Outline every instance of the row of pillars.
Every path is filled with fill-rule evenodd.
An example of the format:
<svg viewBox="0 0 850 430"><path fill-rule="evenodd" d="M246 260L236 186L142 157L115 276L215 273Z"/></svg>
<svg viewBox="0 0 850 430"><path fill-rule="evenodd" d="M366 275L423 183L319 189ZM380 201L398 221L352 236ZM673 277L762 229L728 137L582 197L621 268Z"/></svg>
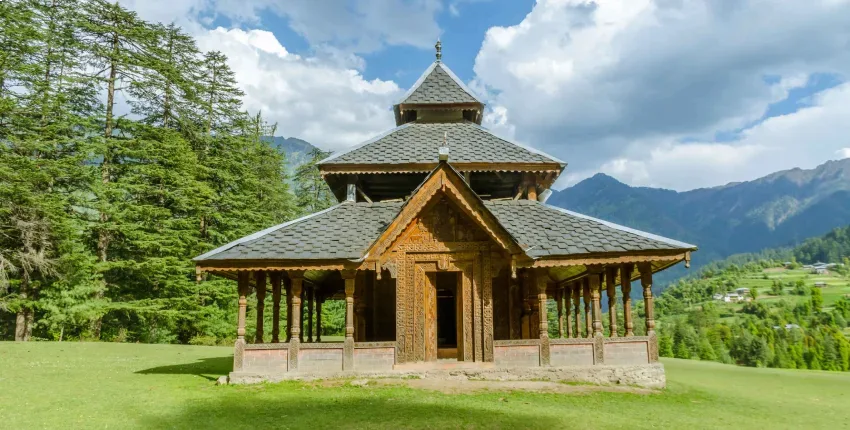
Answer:
<svg viewBox="0 0 850 430"><path fill-rule="evenodd" d="M572 297L574 309L575 331L569 321L569 306L567 308L566 337L580 337L581 326L580 297L584 296L585 337L594 339L594 363L604 363L603 330L601 306L601 298L603 278L609 299L609 337L616 337L617 333L615 280L619 269L623 295L625 336L630 337L634 335L631 313L631 285L632 265L626 264L619 266L608 266L603 268L591 267L587 276L580 280L564 286L563 290L557 289L559 336L563 338L565 325L562 302L562 297L569 304L569 298ZM550 362L550 350L547 314L547 276L538 276L537 290L538 294L540 353L540 366L548 366ZM646 334L653 339L655 335L655 327L652 291L652 272L650 263L638 264L643 291L646 319ZM657 347L650 346L654 352L650 352L650 361L657 361Z"/></svg>
<svg viewBox="0 0 850 430"><path fill-rule="evenodd" d="M315 315L316 327L316 342L321 342L322 315L321 311L324 300L323 294L311 286L302 286L299 292L294 292L291 281L282 283L283 277L281 272L273 272L267 275L272 287L272 300L273 310L271 343L280 343L280 308L282 295L285 291L287 313L287 326L290 330L286 331L286 343L291 340L292 316L298 315L299 326L304 326L306 321L306 334L308 342L313 342L313 319ZM257 304L255 343L264 343L265 332L264 327L265 301L267 292L266 285L267 277L264 271L254 272ZM245 332L244 314L247 310L247 296L250 292L250 272L242 272L239 276L239 296L240 312L239 326L237 330L237 338L244 340ZM298 295L299 306L297 310L293 313L293 305L295 301L293 295ZM299 341L303 342L305 333L299 332ZM306 306L299 305L306 302Z"/></svg>
<svg viewBox="0 0 850 430"><path fill-rule="evenodd" d="M298 346L303 340L301 329L304 313L301 302L306 299L308 316L307 320L308 342L312 342L312 325L313 303L316 303L317 341L321 340L321 304L324 298L320 296L316 301L313 287L304 287L304 270L286 271L288 282L285 288L287 303L287 319L288 331L286 341L290 344L289 363L290 370L297 369ZM346 322L343 370L351 369L353 363L354 331L354 295L356 270L341 270L340 273L345 282ZM238 273L238 288L239 294L236 351L234 359L234 370L241 369L241 352L245 344L247 304L247 297L250 292L251 272L244 271ZM266 271L253 272L257 295L257 322L256 343L262 343L264 335L263 324L264 305L266 290ZM279 325L282 272L272 272L269 277L272 286L273 302L273 316L272 343L279 343Z"/></svg>
<svg viewBox="0 0 850 430"><path fill-rule="evenodd" d="M624 315L625 337L635 336L632 317L631 288L631 280L634 267L630 263L617 266L608 266L601 270L593 271L580 280L557 288L555 294L558 316L558 337L577 338L582 337L582 297L584 306L584 337L591 338L599 335L604 337L601 307L601 295L603 290L607 292L609 321L608 328L608 337L618 337L617 315L616 280L619 273ZM649 262L637 266L643 291L645 311L646 335L655 334L655 327L652 288L652 271ZM541 314L539 320L540 338L548 337L548 322L545 314L547 297L544 289L538 289L538 304ZM572 299L573 315L571 321L570 308L570 299Z"/></svg>

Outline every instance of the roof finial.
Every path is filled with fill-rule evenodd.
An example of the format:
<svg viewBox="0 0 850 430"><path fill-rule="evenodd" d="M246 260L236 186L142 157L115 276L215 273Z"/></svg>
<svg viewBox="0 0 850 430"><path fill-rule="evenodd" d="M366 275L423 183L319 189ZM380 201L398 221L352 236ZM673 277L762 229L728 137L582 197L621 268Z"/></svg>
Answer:
<svg viewBox="0 0 850 430"><path fill-rule="evenodd" d="M436 61L439 62L441 61L442 54L441 49L442 46L439 37L435 45L436 51Z"/></svg>

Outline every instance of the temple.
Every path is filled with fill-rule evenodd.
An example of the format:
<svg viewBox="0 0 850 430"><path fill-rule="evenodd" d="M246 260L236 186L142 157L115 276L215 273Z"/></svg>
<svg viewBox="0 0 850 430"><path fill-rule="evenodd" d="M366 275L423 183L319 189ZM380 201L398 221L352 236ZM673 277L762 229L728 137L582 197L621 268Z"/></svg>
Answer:
<svg viewBox="0 0 850 430"><path fill-rule="evenodd" d="M545 204L551 186L566 167L565 161L498 137L481 126L485 105L442 61L439 41L436 60L393 108L396 127L360 145L335 154L319 163L320 171L340 203L328 209L253 234L194 258L198 274L208 273L236 280L240 305L231 382L287 379L307 375L388 374L458 368L507 374L519 368L532 377L541 371L549 378L656 385L665 383L654 330L652 274L688 259L696 247ZM329 300L345 301L345 338L334 342L321 339L321 306ZM255 339L246 339L246 308L253 291L257 315ZM642 327L634 324L632 297L643 294ZM272 295L271 336L264 327L266 295ZM557 312L557 327L549 327L549 315Z"/></svg>

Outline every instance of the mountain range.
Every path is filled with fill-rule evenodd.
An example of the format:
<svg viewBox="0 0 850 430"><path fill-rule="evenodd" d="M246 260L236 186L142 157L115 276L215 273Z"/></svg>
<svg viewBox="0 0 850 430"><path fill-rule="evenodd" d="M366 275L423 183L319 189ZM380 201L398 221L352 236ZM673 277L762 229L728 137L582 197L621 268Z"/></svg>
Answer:
<svg viewBox="0 0 850 430"><path fill-rule="evenodd" d="M292 173L296 170L299 165L309 161L311 151L316 148L307 141L293 137L286 138L278 136L267 136L262 139L268 142L273 146L284 151L286 155L288 171Z"/></svg>
<svg viewBox="0 0 850 430"><path fill-rule="evenodd" d="M810 237L822 235L834 228L850 224L850 159L828 162L810 170L796 168L777 172L755 180L681 192L671 190L645 187L632 187L601 173L560 191L554 192L547 203L613 222L697 245L701 250L693 255L693 263L697 266L738 253L759 251L765 248L795 245Z"/></svg>

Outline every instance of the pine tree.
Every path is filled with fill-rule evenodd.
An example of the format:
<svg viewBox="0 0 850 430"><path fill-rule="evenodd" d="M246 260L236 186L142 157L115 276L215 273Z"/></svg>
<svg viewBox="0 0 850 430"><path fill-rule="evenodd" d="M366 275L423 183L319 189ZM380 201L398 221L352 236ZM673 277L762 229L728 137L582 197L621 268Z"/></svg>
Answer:
<svg viewBox="0 0 850 430"><path fill-rule="evenodd" d="M229 133L239 129L246 118L242 110L241 98L245 95L238 87L235 75L228 65L226 56L217 50L205 54L202 64L202 72L200 76L200 87L198 96L202 100L204 129L206 135Z"/></svg>
<svg viewBox="0 0 850 430"><path fill-rule="evenodd" d="M93 230L96 237L95 247L101 274L108 272L110 246L118 226L113 218L116 209L114 203L123 199L121 191L114 186L118 158L121 151L120 126L119 121L115 118L116 94L139 80L146 71L153 69L154 62L146 49L154 44L155 35L150 25L139 19L134 12L128 11L117 3L112 4L104 0L89 0L83 4L80 22L82 37L91 65L99 70L93 75L105 89L106 100L104 106L102 136L95 146L95 153L100 160L100 181L93 189L96 199L98 218ZM101 318L95 318L92 322L92 337L100 338ZM101 288L96 295L97 300L103 299L110 281L104 275Z"/></svg>
<svg viewBox="0 0 850 430"><path fill-rule="evenodd" d="M310 160L298 167L294 175L296 191L298 198L297 204L301 208L302 214L308 214L317 212L325 209L335 204L336 200L320 173L317 166L318 162L327 157L328 153L315 148L310 153Z"/></svg>
<svg viewBox="0 0 850 430"><path fill-rule="evenodd" d="M152 28L151 46L145 47L154 62L150 70L142 70L140 78L132 82L129 90L133 98L131 102L133 114L141 116L143 123L175 129L192 127L193 116L192 112L200 102L199 96L198 73L201 64L199 51L193 38L173 23L166 26L159 24Z"/></svg>

